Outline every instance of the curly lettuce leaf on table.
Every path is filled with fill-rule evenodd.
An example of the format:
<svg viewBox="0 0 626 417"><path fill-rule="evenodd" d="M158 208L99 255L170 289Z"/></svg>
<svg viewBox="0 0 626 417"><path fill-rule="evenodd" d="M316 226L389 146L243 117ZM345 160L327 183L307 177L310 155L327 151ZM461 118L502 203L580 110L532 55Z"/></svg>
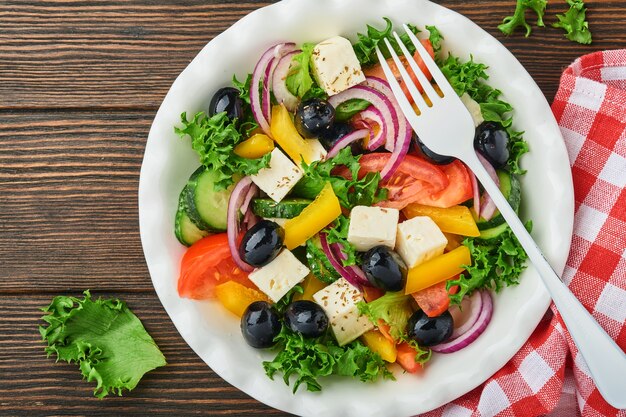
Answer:
<svg viewBox="0 0 626 417"><path fill-rule="evenodd" d="M592 40L592 36L586 20L586 9L583 0L566 0L570 8L565 14L557 14L557 19L560 20L551 26L564 29L566 33L565 37L573 41L583 44L591 44Z"/></svg>
<svg viewBox="0 0 626 417"><path fill-rule="evenodd" d="M57 355L56 359L78 364L83 377L89 382L96 381L94 393L98 398L103 398L111 393L122 396L123 390L133 390L146 373L159 367L166 365L166 361L155 342L147 332L141 322L130 310L125 303L117 299L92 299L89 291L84 291L85 299L66 296L55 297L49 306L42 309L46 314L42 318L48 325L38 327L43 339L47 344L45 350L48 356Z"/></svg>

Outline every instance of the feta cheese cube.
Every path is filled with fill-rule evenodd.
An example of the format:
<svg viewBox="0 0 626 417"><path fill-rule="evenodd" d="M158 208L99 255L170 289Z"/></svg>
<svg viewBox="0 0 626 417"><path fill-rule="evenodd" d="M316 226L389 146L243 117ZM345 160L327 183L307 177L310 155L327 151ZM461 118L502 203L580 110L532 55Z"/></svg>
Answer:
<svg viewBox="0 0 626 417"><path fill-rule="evenodd" d="M361 335L375 327L367 317L360 314L358 310L357 303L363 300L363 295L359 290L342 277L332 284L319 291L313 295L313 299L322 307L329 319L329 322L339 345L342 346L354 340Z"/></svg>
<svg viewBox="0 0 626 417"><path fill-rule="evenodd" d="M305 139L306 143L309 145L310 151L309 159L311 162L316 161L323 160L327 154L326 150L318 139Z"/></svg>
<svg viewBox="0 0 626 417"><path fill-rule="evenodd" d="M321 42L314 47L311 60L313 74L319 85L328 95L332 96L364 81L365 77L355 53L349 40L339 36L335 36Z"/></svg>
<svg viewBox="0 0 626 417"><path fill-rule="evenodd" d="M257 174L251 176L253 182L272 199L277 202L280 202L303 176L302 170L298 167L279 149L275 148L271 153L269 166L260 170Z"/></svg>
<svg viewBox="0 0 626 417"><path fill-rule="evenodd" d="M406 264L408 268L412 268L424 262L442 254L447 244L447 239L438 227L430 217L423 216L419 216L403 222L399 224L397 228L398 232L395 249Z"/></svg>
<svg viewBox="0 0 626 417"><path fill-rule="evenodd" d="M474 122L475 127L477 127L484 122L484 118L483 118L481 109L479 104L475 101L465 92L460 98L463 103L466 107L470 113Z"/></svg>
<svg viewBox="0 0 626 417"><path fill-rule="evenodd" d="M352 209L350 217L350 222L347 240L359 251L366 251L376 246L382 245L394 249L396 242L396 236L399 213L398 209L375 207L357 206Z"/></svg>
<svg viewBox="0 0 626 417"><path fill-rule="evenodd" d="M284 249L275 259L268 264L262 267L257 269L249 274L249 279L262 291L271 299L275 302L279 301L284 295L307 276L310 272L308 268L304 265L288 250Z"/></svg>

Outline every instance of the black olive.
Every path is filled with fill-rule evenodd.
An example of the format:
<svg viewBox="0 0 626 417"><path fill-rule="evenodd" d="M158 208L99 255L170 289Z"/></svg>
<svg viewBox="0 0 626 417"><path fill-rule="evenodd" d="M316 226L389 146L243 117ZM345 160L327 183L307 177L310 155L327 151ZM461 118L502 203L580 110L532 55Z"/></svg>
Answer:
<svg viewBox="0 0 626 417"><path fill-rule="evenodd" d="M428 317L422 310L418 310L410 317L407 328L409 337L415 340L420 346L432 346L443 342L450 338L453 331L453 319L450 313L446 311L438 317Z"/></svg>
<svg viewBox="0 0 626 417"><path fill-rule="evenodd" d="M316 138L320 136L326 131L331 128L334 122L335 114L335 110L333 106L326 101L316 98L303 101L298 105L295 113L294 122L296 128L301 135L306 138Z"/></svg>
<svg viewBox="0 0 626 417"><path fill-rule="evenodd" d="M219 89L212 97L209 107L209 116L212 116L218 113L226 112L228 118L232 120L236 118L241 118L243 115L243 107L241 98L239 96L239 90L233 87L225 87Z"/></svg>
<svg viewBox="0 0 626 417"><path fill-rule="evenodd" d="M281 327L278 313L272 307L268 302L262 301L257 301L250 304L246 309L241 319L241 328L242 334L246 342L251 346L255 348L267 348L275 345L274 338L280 333Z"/></svg>
<svg viewBox="0 0 626 417"><path fill-rule="evenodd" d="M392 250L384 246L376 246L368 251L363 258L363 269L368 280L373 286L389 291L399 291L403 289L406 281L407 271L406 266L398 254Z"/></svg>
<svg viewBox="0 0 626 417"><path fill-rule="evenodd" d="M249 229L245 234L239 247L239 254L243 261L253 266L258 267L264 266L273 260L279 253L283 246L284 236L284 231L277 223L267 220L262 220Z"/></svg>
<svg viewBox="0 0 626 417"><path fill-rule="evenodd" d="M413 135L413 139L415 144L417 148L421 153L423 155L433 163L439 165L443 165L451 163L456 159L454 157L441 155L436 153L432 151L421 141L417 135Z"/></svg>
<svg viewBox="0 0 626 417"><path fill-rule="evenodd" d="M478 151L497 169L505 166L509 158L509 151L508 147L509 139L509 135L502 125L494 122L485 122L477 127L474 140L474 148Z"/></svg>
<svg viewBox="0 0 626 417"><path fill-rule="evenodd" d="M335 122L330 129L327 130L322 133L319 138L320 141L326 150L330 150L341 138L350 133L354 130L350 125L344 122ZM355 141L350 144L351 149L353 155L358 155L364 153L364 149L362 145L362 141Z"/></svg>
<svg viewBox="0 0 626 417"><path fill-rule="evenodd" d="M306 300L299 300L291 303L287 308L285 312L285 323L291 330L309 338L318 337L325 333L328 327L329 321L324 311L319 305L312 301Z"/></svg>

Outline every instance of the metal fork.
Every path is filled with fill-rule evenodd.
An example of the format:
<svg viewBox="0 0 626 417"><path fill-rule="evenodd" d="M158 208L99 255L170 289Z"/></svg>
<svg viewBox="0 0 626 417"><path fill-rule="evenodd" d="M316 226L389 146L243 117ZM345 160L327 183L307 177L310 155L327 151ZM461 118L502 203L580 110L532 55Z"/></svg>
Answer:
<svg viewBox="0 0 626 417"><path fill-rule="evenodd" d="M407 25L402 25L442 93L438 93L416 63L396 32L394 36L410 66L431 103L426 103L387 38L385 43L419 111L419 115L412 107L377 46L376 52L392 91L409 123L425 145L435 153L457 157L471 169L492 199L523 247L542 278L571 335L587 365L598 389L608 403L617 408L626 408L626 355L569 290L549 264L537 245L479 160L473 147L474 125L471 115L434 61Z"/></svg>

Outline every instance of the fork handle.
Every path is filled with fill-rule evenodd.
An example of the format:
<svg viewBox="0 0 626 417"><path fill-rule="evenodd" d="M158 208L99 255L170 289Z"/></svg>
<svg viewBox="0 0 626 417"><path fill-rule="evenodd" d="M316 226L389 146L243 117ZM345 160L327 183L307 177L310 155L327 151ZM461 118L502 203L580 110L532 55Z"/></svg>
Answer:
<svg viewBox="0 0 626 417"><path fill-rule="evenodd" d="M514 233L538 272L542 278L572 337L586 363L598 389L606 401L615 408L621 409L626 408L626 384L623 380L626 376L626 355L614 341L602 328L576 297L561 280L545 258L541 251L518 217L474 153L463 159L483 186Z"/></svg>

